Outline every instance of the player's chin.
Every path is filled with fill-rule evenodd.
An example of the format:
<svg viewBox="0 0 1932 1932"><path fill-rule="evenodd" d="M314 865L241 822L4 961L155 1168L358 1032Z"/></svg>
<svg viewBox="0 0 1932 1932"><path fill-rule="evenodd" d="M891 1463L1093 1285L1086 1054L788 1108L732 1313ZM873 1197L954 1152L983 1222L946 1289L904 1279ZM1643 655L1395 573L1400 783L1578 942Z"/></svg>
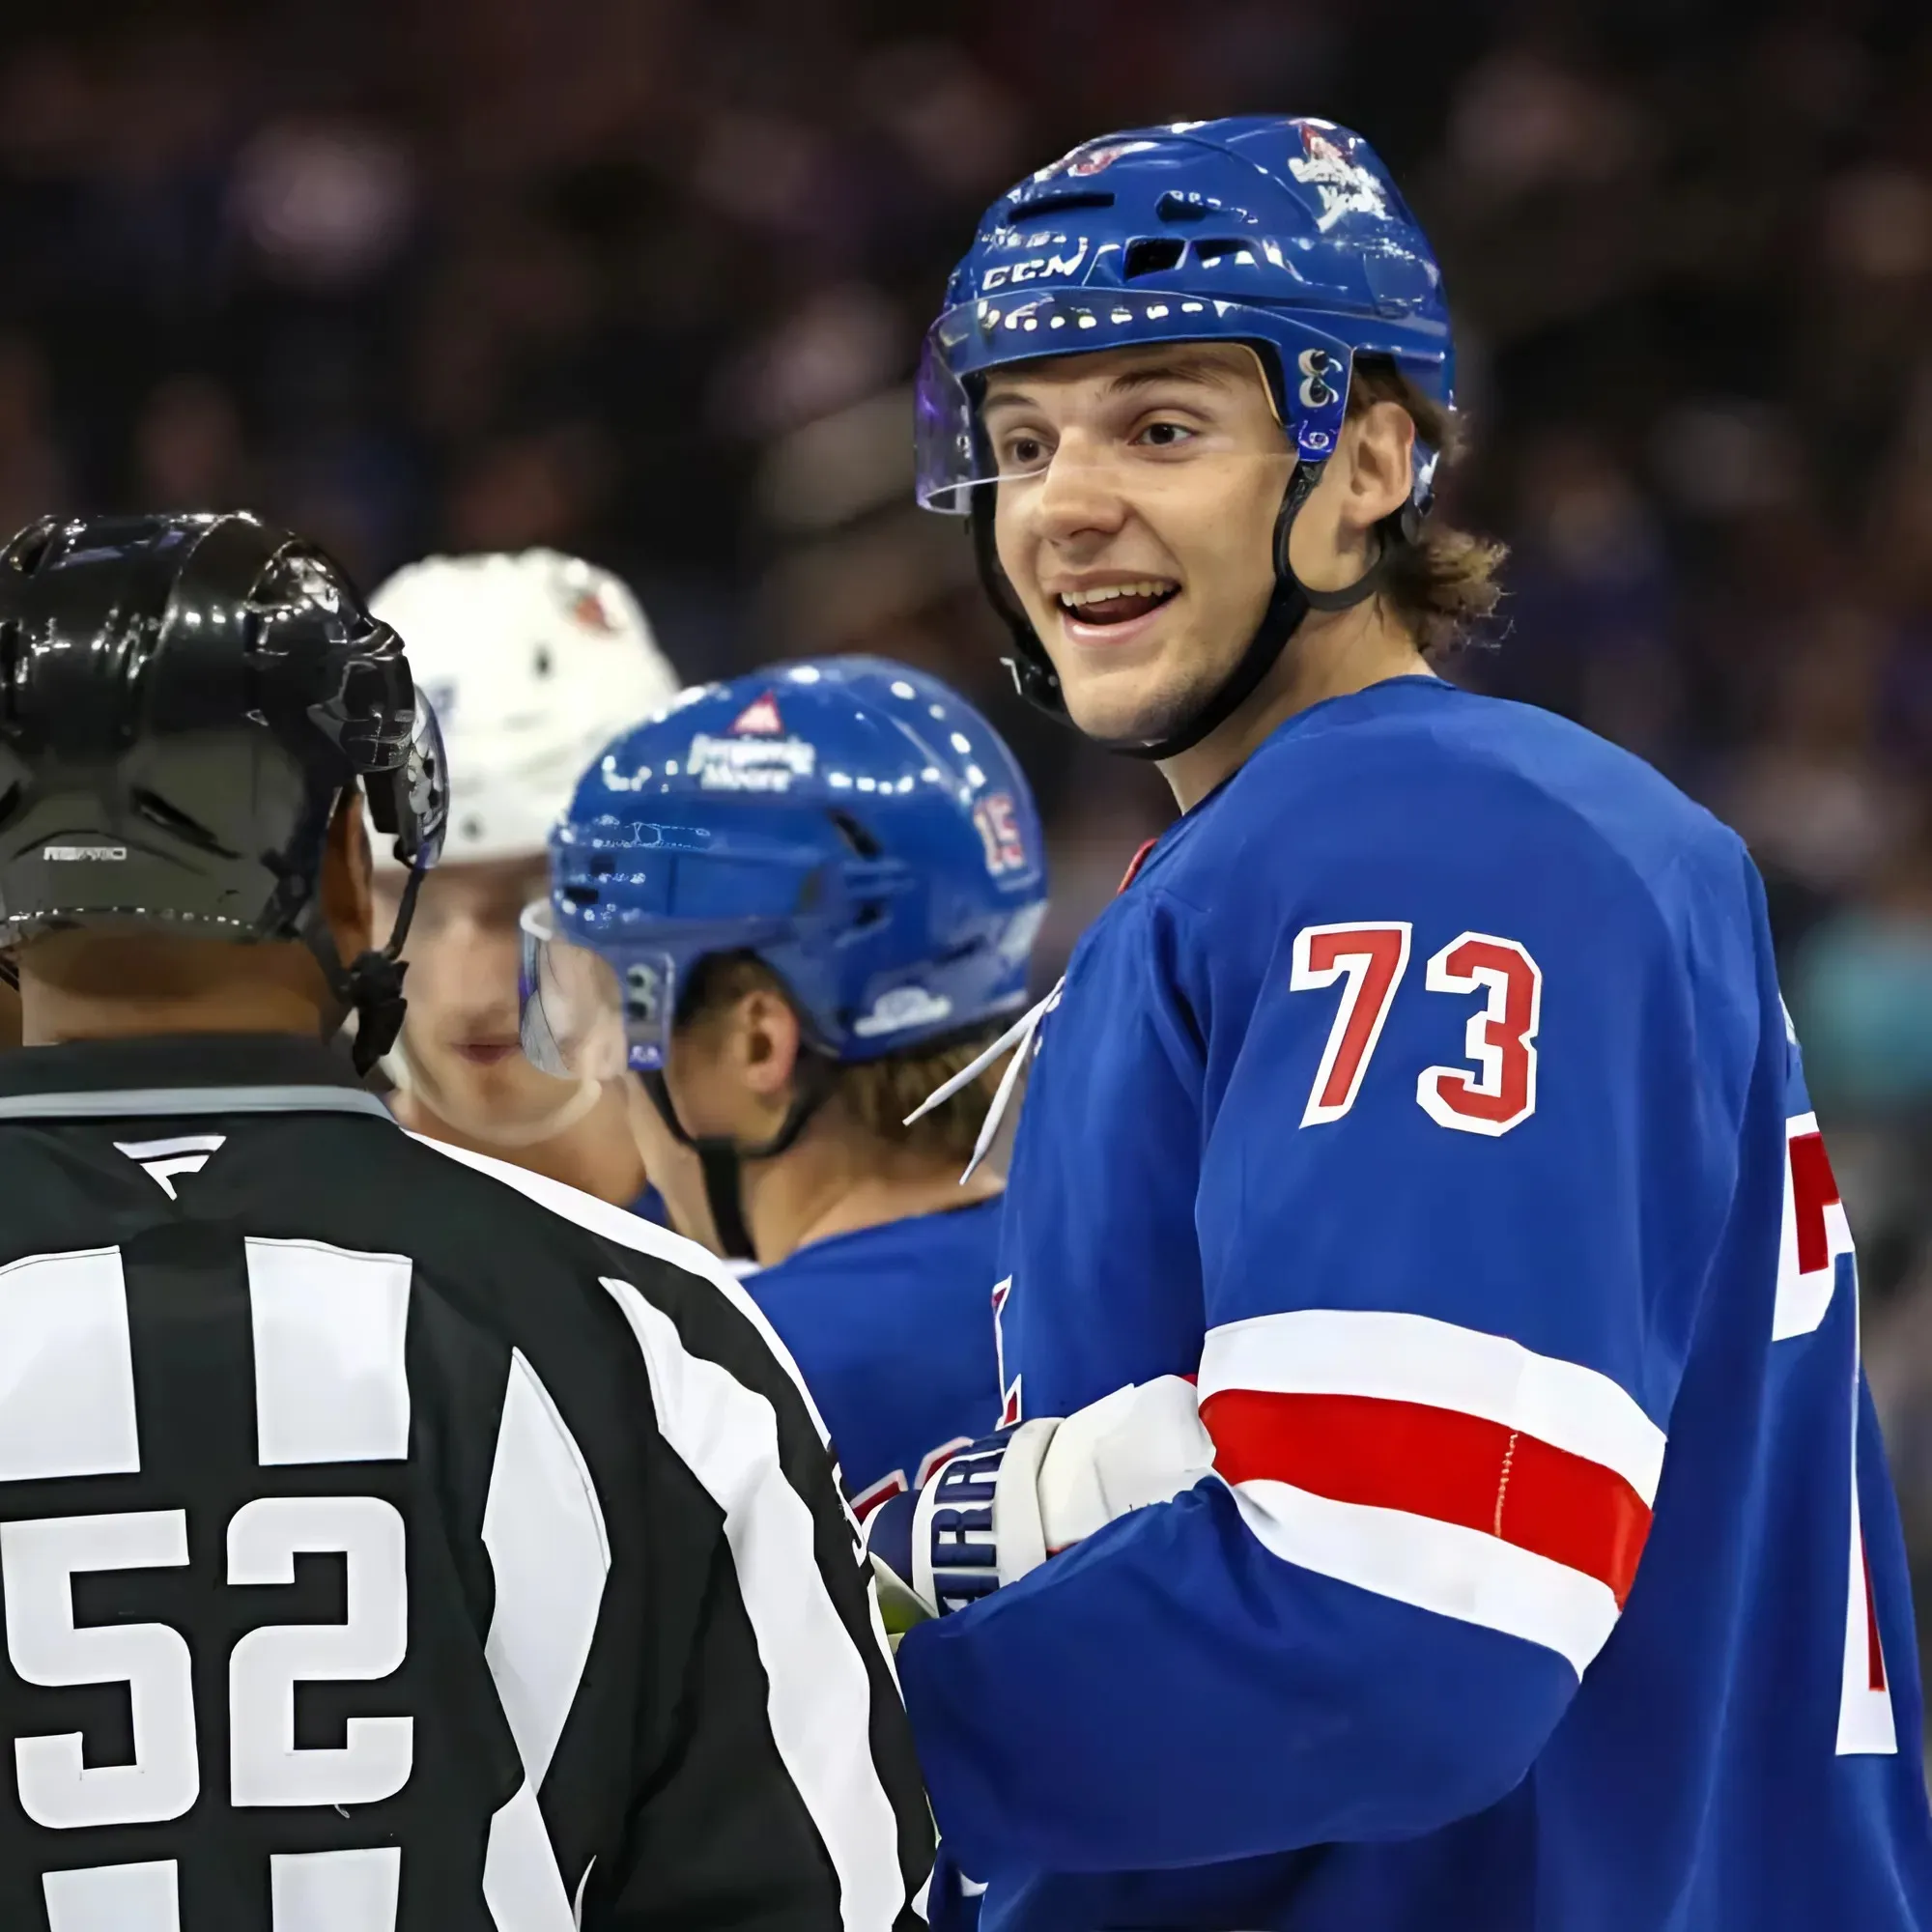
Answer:
<svg viewBox="0 0 1932 1932"><path fill-rule="evenodd" d="M494 1112L514 1106L522 1088L536 1086L542 1078L519 1051L482 1053L440 1041L432 1051L417 1051L426 1070L440 1089L474 1110Z"/></svg>
<svg viewBox="0 0 1932 1932"><path fill-rule="evenodd" d="M1184 649L1176 648L1137 662L1123 658L1097 662L1055 658L1069 719L1084 735L1104 743L1122 745L1153 743L1169 736L1198 707L1204 696L1199 668L1190 662Z"/></svg>

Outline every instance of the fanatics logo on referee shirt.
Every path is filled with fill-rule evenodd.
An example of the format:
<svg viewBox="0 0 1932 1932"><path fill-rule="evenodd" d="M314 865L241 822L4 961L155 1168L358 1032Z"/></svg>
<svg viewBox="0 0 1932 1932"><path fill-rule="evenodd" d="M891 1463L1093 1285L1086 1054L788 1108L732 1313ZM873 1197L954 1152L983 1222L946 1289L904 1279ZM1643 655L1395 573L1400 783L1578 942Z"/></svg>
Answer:
<svg viewBox="0 0 1932 1932"><path fill-rule="evenodd" d="M185 1136L136 1143L115 1143L117 1150L138 1163L171 1200L179 1199L174 1182L176 1178L201 1172L213 1154L224 1145L225 1135L209 1134Z"/></svg>

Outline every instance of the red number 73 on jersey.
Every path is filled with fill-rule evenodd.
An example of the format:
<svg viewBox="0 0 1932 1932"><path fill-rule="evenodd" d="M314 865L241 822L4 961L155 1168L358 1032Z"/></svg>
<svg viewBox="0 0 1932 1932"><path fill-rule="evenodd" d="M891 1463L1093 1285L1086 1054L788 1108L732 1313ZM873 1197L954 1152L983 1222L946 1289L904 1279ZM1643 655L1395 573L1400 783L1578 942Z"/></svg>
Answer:
<svg viewBox="0 0 1932 1932"><path fill-rule="evenodd" d="M1439 1126L1495 1137L1522 1122L1535 1109L1542 974L1520 942L1467 930L1429 958L1425 980L1428 991L1455 995L1486 994L1486 1002L1467 1021L1464 1049L1475 1066L1428 1066L1417 1078L1416 1102ZM1291 989L1317 990L1347 981L1302 1117L1303 1127L1339 1120L1351 1110L1409 961L1411 928L1408 922L1311 925L1295 935Z"/></svg>

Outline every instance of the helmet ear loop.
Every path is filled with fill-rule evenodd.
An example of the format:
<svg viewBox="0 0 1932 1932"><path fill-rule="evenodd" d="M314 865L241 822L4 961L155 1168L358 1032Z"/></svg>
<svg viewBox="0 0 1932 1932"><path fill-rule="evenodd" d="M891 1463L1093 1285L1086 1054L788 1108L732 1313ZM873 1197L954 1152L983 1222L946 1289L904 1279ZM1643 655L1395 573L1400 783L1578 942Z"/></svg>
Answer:
<svg viewBox="0 0 1932 1932"><path fill-rule="evenodd" d="M1332 612L1353 608L1378 592L1399 549L1417 545L1434 500L1433 477L1435 463L1433 457L1402 509L1381 520L1375 528L1376 552L1366 571L1353 583L1334 591L1316 590L1298 582L1288 554L1289 526L1280 527L1277 542L1277 573L1282 580L1295 584L1311 610Z"/></svg>
<svg viewBox="0 0 1932 1932"><path fill-rule="evenodd" d="M1374 528L1375 552L1365 572L1352 582L1335 590L1318 589L1303 582L1294 572L1290 553L1293 524L1321 478L1326 464L1298 465L1297 481L1306 473L1306 485L1296 494L1293 487L1277 524L1275 552L1278 585L1290 587L1307 609L1330 614L1354 608L1378 593L1397 546L1410 540L1410 519L1419 530L1421 515L1412 498L1402 510L1383 520Z"/></svg>

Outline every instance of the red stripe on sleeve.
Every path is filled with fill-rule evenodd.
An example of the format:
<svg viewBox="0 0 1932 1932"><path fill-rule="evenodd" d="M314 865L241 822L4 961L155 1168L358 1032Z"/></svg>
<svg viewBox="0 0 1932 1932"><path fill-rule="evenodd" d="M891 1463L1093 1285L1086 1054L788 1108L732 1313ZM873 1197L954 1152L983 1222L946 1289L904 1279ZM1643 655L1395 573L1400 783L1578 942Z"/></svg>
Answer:
<svg viewBox="0 0 1932 1932"><path fill-rule="evenodd" d="M1450 1409L1381 1398L1227 1389L1212 1395L1201 1406L1204 1421L1217 1447L1216 1469L1231 1485L1255 1479L1279 1481L1336 1501L1402 1511L1475 1529L1595 1577L1610 1588L1620 1608L1628 1597L1650 1526L1651 1510L1618 1472L1493 1421Z"/></svg>

